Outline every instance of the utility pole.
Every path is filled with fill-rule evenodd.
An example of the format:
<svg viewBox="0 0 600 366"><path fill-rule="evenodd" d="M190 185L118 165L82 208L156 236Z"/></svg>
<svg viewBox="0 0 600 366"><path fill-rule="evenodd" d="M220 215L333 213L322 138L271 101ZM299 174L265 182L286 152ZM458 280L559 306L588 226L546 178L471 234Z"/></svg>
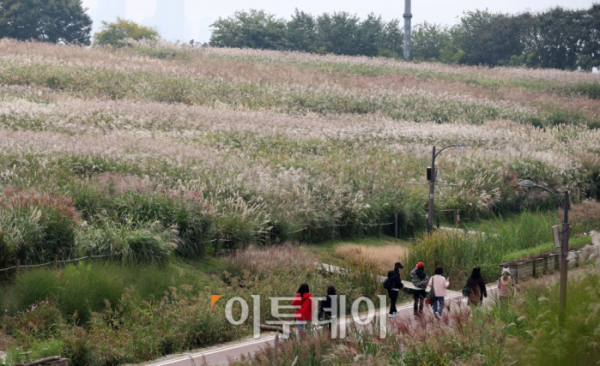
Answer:
<svg viewBox="0 0 600 366"><path fill-rule="evenodd" d="M429 196L428 217L428 234L431 234L433 226L434 199L435 179L436 181L435 170L436 147L433 146L432 159L431 167ZM405 1L410 2L410 0Z"/></svg>
<svg viewBox="0 0 600 366"><path fill-rule="evenodd" d="M405 11L403 16L404 18L404 59L408 61L411 57L411 20L412 16L411 9L411 0L405 0Z"/></svg>
<svg viewBox="0 0 600 366"><path fill-rule="evenodd" d="M548 188L536 184L530 180L523 180L518 183L518 186L529 188L537 188L542 189L552 194L560 204L562 206L564 215L563 218L560 263L560 291L559 314L559 325L562 327L565 321L567 306L567 286L568 264L567 260L569 249L570 226L568 222L569 217L568 213L570 206L569 190L564 190L564 197L562 200L558 195Z"/></svg>
<svg viewBox="0 0 600 366"><path fill-rule="evenodd" d="M569 191L565 189L563 203L563 211L564 215L563 219L562 232L563 236L562 240L560 268L560 292L559 315L559 324L563 327L565 319L567 304L567 283L568 263L567 258L569 250L569 246L570 226L568 222L568 212L570 203L569 200Z"/></svg>
<svg viewBox="0 0 600 366"><path fill-rule="evenodd" d="M435 160L438 155L444 150L454 147L463 147L467 145L463 142L458 143L453 145L447 146L438 151L437 151L435 146L433 146L431 168L427 168L430 169L429 177L430 181L429 198L429 203L427 219L428 219L428 234L431 234L433 227L434 205L434 199L436 175ZM410 3L410 0L405 0L409 3Z"/></svg>

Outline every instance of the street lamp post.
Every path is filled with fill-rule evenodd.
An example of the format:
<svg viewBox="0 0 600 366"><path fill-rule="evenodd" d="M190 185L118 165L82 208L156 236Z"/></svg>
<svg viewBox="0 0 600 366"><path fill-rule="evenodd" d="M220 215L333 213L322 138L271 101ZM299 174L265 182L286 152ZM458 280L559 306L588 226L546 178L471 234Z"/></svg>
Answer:
<svg viewBox="0 0 600 366"><path fill-rule="evenodd" d="M411 0L405 0L405 11L403 15L404 19L404 59L408 61L411 57L411 20L412 16L411 9Z"/></svg>
<svg viewBox="0 0 600 366"><path fill-rule="evenodd" d="M570 203L569 198L569 191L565 189L563 201L556 193L545 187L538 185L529 180L522 180L517 184L522 187L533 188L540 188L552 194L562 206L564 214L562 228L561 256L560 257L560 294L559 317L559 324L562 325L564 324L566 310L567 290L567 282L568 264L567 259L569 248L569 241L570 229L568 221L568 212Z"/></svg>
<svg viewBox="0 0 600 366"><path fill-rule="evenodd" d="M428 221L428 234L432 233L433 223L434 199L435 182L436 178L435 167L435 159L443 150L454 147L463 147L467 145L462 142L456 144L445 147L440 150L436 154L436 148L437 147L433 146L432 159L431 170L430 179L431 177L430 184L429 198Z"/></svg>

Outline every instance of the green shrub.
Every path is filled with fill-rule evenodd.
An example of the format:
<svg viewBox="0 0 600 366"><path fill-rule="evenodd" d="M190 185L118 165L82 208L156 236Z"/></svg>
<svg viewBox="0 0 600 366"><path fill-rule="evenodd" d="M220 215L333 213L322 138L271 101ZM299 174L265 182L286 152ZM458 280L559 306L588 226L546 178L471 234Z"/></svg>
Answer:
<svg viewBox="0 0 600 366"><path fill-rule="evenodd" d="M105 300L112 304L116 304L124 290L124 286L122 280L117 272L106 270L110 267L88 265L80 261L77 265L70 265L59 271L48 269L43 269L27 272L18 278L14 290L16 294L18 309L25 309L32 304L44 301L55 301L58 308L64 317L77 323L84 324L89 320L92 311L100 311L106 307Z"/></svg>
<svg viewBox="0 0 600 366"><path fill-rule="evenodd" d="M507 262L516 260L532 258L546 254L556 252L560 252L560 248L555 248L554 242L549 242L547 243L541 244L534 247L509 253L503 257L502 261ZM569 239L569 249L577 249L582 247L591 243L591 236L574 236Z"/></svg>
<svg viewBox="0 0 600 366"><path fill-rule="evenodd" d="M457 289L463 287L465 281L473 267L481 266L483 277L489 281L497 279L499 266L504 260L505 256L514 251L526 250L553 239L551 227L554 223L552 219L544 215L527 212L523 212L516 221L506 221L499 217L480 228L481 232L475 235L464 233L437 231L432 234L419 237L412 243L408 254L404 261L410 266L422 261L432 270L437 266L443 267L446 275L450 277L452 287Z"/></svg>
<svg viewBox="0 0 600 366"><path fill-rule="evenodd" d="M167 262L170 255L176 247L175 235L167 231L160 233L147 229L137 229L129 233L124 238L126 248L122 255L124 262L128 264L156 264L163 265Z"/></svg>
<svg viewBox="0 0 600 366"><path fill-rule="evenodd" d="M8 364L16 363L17 364L25 362L28 360L35 360L53 356L62 355L63 345L62 341L55 339L44 341L34 342L26 348L28 352L31 352L28 357L20 355L23 351L23 349L11 348L6 351L7 355L6 360Z"/></svg>
<svg viewBox="0 0 600 366"><path fill-rule="evenodd" d="M31 304L21 311L16 312L13 316L5 316L1 322L9 334L20 341L24 342L28 342L32 340L44 340L58 335L63 322L59 311L53 302L45 301L39 301Z"/></svg>
<svg viewBox="0 0 600 366"><path fill-rule="evenodd" d="M21 265L36 264L53 261L57 257L61 259L67 259L76 254L76 237L79 225L79 214L74 208L71 201L64 197L55 197L51 195L43 195L34 191L26 192L21 192L17 190L6 190L0 202L0 253L0 265L5 266L10 264L14 265L18 259Z"/></svg>

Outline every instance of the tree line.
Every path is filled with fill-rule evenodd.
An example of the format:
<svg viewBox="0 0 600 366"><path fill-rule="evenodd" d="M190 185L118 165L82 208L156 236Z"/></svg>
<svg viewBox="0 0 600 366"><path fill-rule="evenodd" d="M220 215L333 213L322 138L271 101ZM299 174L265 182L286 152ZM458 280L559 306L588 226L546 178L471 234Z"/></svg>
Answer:
<svg viewBox="0 0 600 366"><path fill-rule="evenodd" d="M424 22L415 26L412 35L412 58L417 60L472 65L503 66L520 66L567 69L589 69L600 65L600 4L594 4L587 10L569 10L557 7L539 13L503 14L480 10L465 12L456 25L448 26ZM346 12L327 13L317 16L296 10L289 21L261 10L236 11L231 17L218 19L212 26L211 45L218 47L252 48L352 55L398 57L403 54L403 31L398 18L385 23L381 17L370 14L363 20Z"/></svg>
<svg viewBox="0 0 600 366"><path fill-rule="evenodd" d="M424 22L415 26L412 35L412 59L455 64L498 66L517 66L589 70L600 65L600 4L593 4L589 9L572 10L556 7L540 13L503 14L480 10L465 12L456 25L448 26ZM287 20L260 10L236 11L231 17L217 19L212 25L211 46L301 51L322 54L377 56L399 58L403 53L403 30L399 18L387 22L373 13L362 19L346 12L326 13L316 16L298 10ZM90 45L92 21L82 6L81 0L0 0L0 38L6 37L24 40ZM127 38L157 40L159 36L155 29L144 27L130 21L118 19L115 23L105 23L102 29L95 37L95 42L100 45L123 46Z"/></svg>

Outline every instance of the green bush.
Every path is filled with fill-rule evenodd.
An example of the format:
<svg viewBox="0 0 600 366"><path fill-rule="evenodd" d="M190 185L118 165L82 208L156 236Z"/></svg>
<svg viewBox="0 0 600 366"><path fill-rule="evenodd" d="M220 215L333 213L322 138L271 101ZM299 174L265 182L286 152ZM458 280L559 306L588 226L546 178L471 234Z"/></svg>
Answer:
<svg viewBox="0 0 600 366"><path fill-rule="evenodd" d="M160 233L147 229L137 229L129 233L124 238L126 248L122 255L124 262L128 264L155 264L164 265L168 260L170 255L177 246L174 234L167 231Z"/></svg>
<svg viewBox="0 0 600 366"><path fill-rule="evenodd" d="M140 25L134 22L123 19L117 18L116 22L108 23L110 22L103 21L101 30L94 35L94 44L104 46L108 45L118 47L122 47L127 45L127 40L142 40L157 41L159 38L159 33L155 29Z"/></svg>
<svg viewBox="0 0 600 366"><path fill-rule="evenodd" d="M89 320L92 311L100 311L106 307L105 300L112 304L117 304L124 289L122 280L119 276L118 272L106 270L110 267L89 265L79 261L78 265L70 265L58 272L51 269L41 269L25 273L17 279L14 290L17 297L17 309L25 309L32 304L38 303L42 301L55 301L58 308L64 317L77 323L84 324Z"/></svg>
<svg viewBox="0 0 600 366"><path fill-rule="evenodd" d="M214 282L204 274L196 272L192 266L180 263L163 266L151 265L123 265L118 263L96 260L88 264L81 262L60 269L46 268L41 268L24 271L15 281L14 286L7 287L3 297L3 304L13 316L19 312L25 312L31 305L45 301L50 301L59 309L63 318L82 324L86 323L90 318L91 312L100 312L106 309L107 303L112 307L118 305L122 294L126 292L126 288L135 289L141 300L150 301L160 299L169 287L187 284L200 291ZM77 311L77 318L72 317Z"/></svg>
<svg viewBox="0 0 600 366"><path fill-rule="evenodd" d="M66 260L76 254L76 237L79 226L79 214L74 208L71 201L64 197L55 197L51 195L43 195L33 191L25 192L7 190L3 195L0 206L0 266L14 265L18 259L21 265L36 264L54 261L55 257Z"/></svg>
<svg viewBox="0 0 600 366"><path fill-rule="evenodd" d="M522 259L534 258L535 257L555 252L560 252L560 248L555 248L554 242L549 242L547 243L541 244L534 247L509 253L503 257L502 261L507 262ZM582 247L591 243L591 236L577 236L569 239L569 249L577 249Z"/></svg>
<svg viewBox="0 0 600 366"><path fill-rule="evenodd" d="M548 242L553 239L551 227L554 223L553 219L541 214L525 212L515 221L506 221L499 217L478 229L482 231L478 234L473 234L439 231L418 238L411 244L409 252L404 260L410 267L419 262L424 262L431 271L437 266L443 267L446 275L450 277L452 287L457 289L463 287L465 281L473 267L480 266L485 279L489 281L495 280L499 274L499 266L507 255L512 252L533 248L542 243Z"/></svg>

